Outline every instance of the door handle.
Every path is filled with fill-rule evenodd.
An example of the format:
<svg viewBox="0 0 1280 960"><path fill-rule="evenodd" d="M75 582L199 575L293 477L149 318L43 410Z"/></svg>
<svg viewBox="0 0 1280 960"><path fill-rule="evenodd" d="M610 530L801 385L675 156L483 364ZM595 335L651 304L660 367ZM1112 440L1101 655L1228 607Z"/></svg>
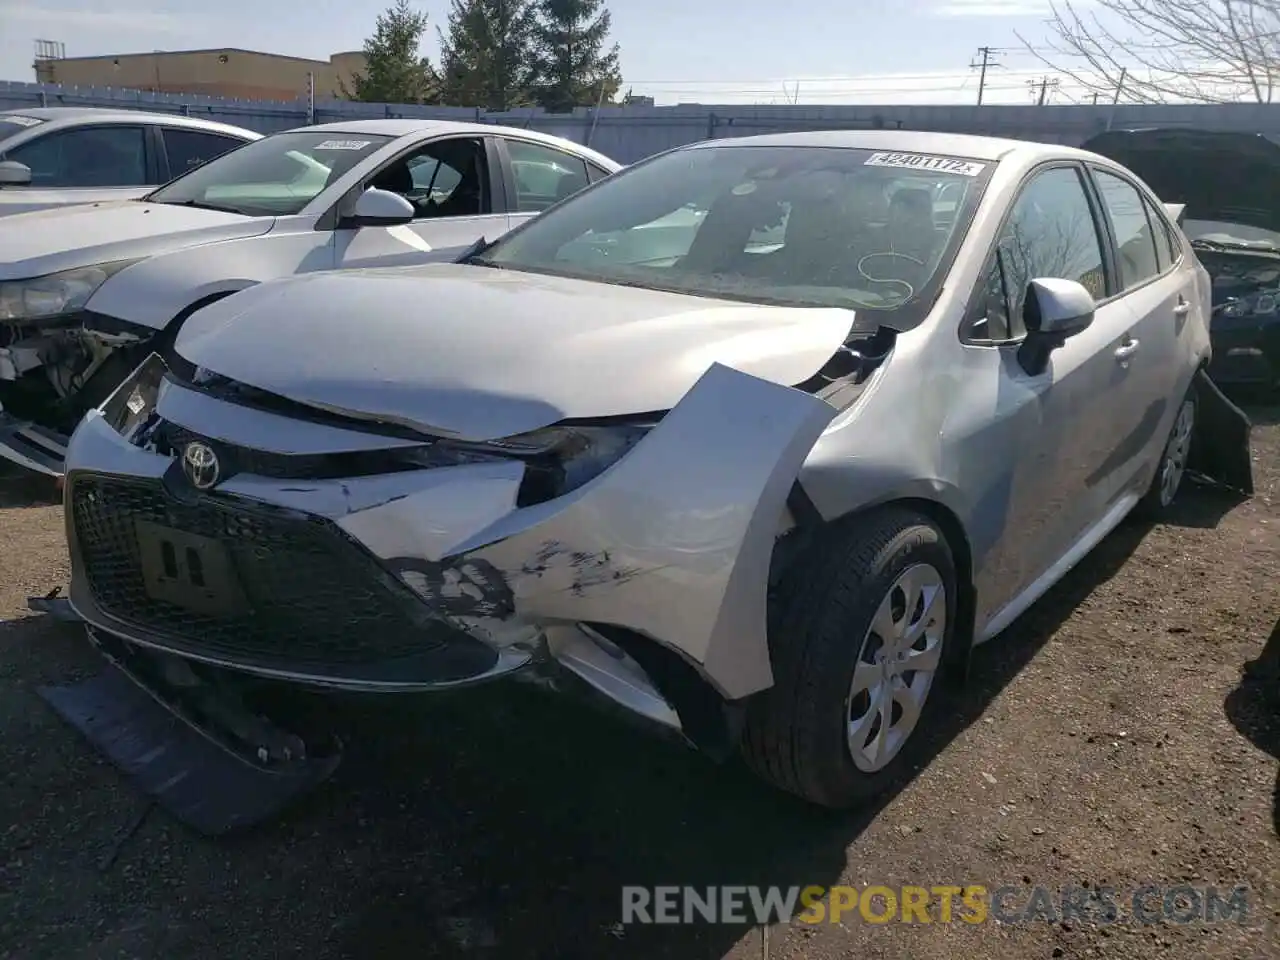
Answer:
<svg viewBox="0 0 1280 960"><path fill-rule="evenodd" d="M1124 363L1131 359L1138 351L1140 347L1140 340L1130 338L1114 351L1114 357L1119 362Z"/></svg>

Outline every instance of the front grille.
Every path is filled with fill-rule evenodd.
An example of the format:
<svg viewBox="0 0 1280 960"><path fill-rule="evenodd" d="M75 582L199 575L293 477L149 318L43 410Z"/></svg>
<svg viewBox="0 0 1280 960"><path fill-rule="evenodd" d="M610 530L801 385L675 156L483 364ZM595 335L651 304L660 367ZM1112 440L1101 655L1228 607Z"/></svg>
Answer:
<svg viewBox="0 0 1280 960"><path fill-rule="evenodd" d="M158 482L126 480L81 473L71 478L68 498L85 575L96 605L116 620L180 641L187 647L226 657L293 666L373 664L439 649L458 636L452 629L430 617L414 595L337 527L322 519L200 496L181 501L168 494ZM153 597L146 587L139 521L222 542L246 601L237 612L218 617Z"/></svg>
<svg viewBox="0 0 1280 960"><path fill-rule="evenodd" d="M391 449L314 455L302 454L279 454L228 444L205 437L169 421L161 421L155 432L154 440L159 452L179 457L184 447L192 441L200 441L215 449L223 466L223 478L239 473L246 473L273 479L332 479L390 473L419 469L420 465L409 460L402 449Z"/></svg>

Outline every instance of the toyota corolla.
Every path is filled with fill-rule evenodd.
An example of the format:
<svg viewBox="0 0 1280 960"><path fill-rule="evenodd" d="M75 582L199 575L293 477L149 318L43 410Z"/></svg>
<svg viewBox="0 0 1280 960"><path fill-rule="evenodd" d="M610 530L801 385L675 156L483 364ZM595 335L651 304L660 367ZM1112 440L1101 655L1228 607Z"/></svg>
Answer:
<svg viewBox="0 0 1280 960"><path fill-rule="evenodd" d="M458 263L318 274L265 283L194 313L175 342L181 368L153 356L78 428L69 446L66 499L73 572L70 602L96 635L201 665L321 687L369 691L428 691L514 675L583 684L715 755L738 749L764 778L817 804L855 804L911 760L923 719L947 701L935 692L974 645L997 636L1133 510L1159 517L1193 469L1250 492L1248 424L1208 381L1210 281L1156 195L1121 165L1073 148L939 134L844 131L701 142L655 157L605 179Z"/></svg>

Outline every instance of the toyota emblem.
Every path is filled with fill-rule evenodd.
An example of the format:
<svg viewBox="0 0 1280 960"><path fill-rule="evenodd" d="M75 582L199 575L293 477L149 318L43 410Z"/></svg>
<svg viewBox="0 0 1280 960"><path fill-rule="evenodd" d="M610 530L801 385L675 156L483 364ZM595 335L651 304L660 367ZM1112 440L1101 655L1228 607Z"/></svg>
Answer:
<svg viewBox="0 0 1280 960"><path fill-rule="evenodd" d="M216 485L220 478L220 464L216 453L209 445L197 441L186 444L183 452L182 464L184 475L197 490L207 490Z"/></svg>

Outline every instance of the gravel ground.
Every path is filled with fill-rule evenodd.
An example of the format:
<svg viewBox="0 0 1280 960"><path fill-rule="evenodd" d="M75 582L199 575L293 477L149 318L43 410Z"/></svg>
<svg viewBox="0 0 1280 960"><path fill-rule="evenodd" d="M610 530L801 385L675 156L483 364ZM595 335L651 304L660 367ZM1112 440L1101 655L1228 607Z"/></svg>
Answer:
<svg viewBox="0 0 1280 960"><path fill-rule="evenodd" d="M932 735L931 760L899 790L856 816L819 815L758 786L736 766L716 767L676 747L530 691L500 688L377 709L364 701L344 702L333 711L355 742L334 779L277 821L230 839L205 841L153 810L133 836L121 837L145 805L134 789L37 698L37 684L93 672L96 660L74 627L26 615L24 599L65 582L61 507L49 505L38 483L0 476L0 958L218 960L292 957L699 958L810 957L929 958L1144 957L1237 958L1280 956L1280 714L1263 681L1241 678L1247 661L1280 657L1280 408L1254 409L1257 497L1241 506L1193 489L1170 525L1122 528L1000 639L977 652L972 685L953 696L947 725ZM1134 922L868 924L852 911L841 924L760 928L726 925L618 927L623 884L938 885L1167 885L1185 882L1251 887L1246 922L1141 925Z"/></svg>

